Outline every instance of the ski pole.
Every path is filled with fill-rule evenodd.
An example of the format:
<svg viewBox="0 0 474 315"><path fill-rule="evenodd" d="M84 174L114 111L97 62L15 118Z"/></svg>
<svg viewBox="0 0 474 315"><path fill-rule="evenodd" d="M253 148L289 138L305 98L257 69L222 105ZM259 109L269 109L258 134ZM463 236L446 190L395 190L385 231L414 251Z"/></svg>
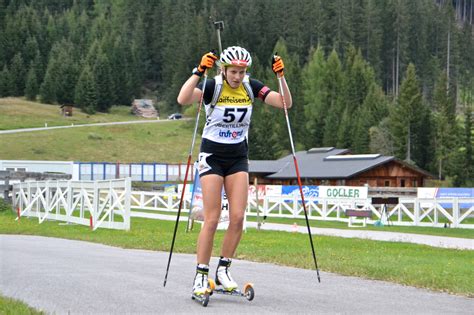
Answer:
<svg viewBox="0 0 474 315"><path fill-rule="evenodd" d="M312 236L305 202L299 170L293 141L289 118L287 108L286 102L284 96L284 92L282 82L282 76L277 75L279 86L280 93L283 105L289 136L292 152L298 183L304 211L307 229L312 251L313 258L317 274L318 282L322 282L320 280L319 270L316 257Z"/></svg>
<svg viewBox="0 0 474 315"><path fill-rule="evenodd" d="M180 201L176 220L173 235L167 266L166 272L164 280L164 287L166 286L168 274L170 266L171 260L177 232L179 221L180 215L182 208L187 181L192 155L194 148L195 142L199 121L202 104L207 81L207 68L204 73L203 89L202 92L199 103L195 125L194 130L191 146L188 157L187 164Z"/></svg>

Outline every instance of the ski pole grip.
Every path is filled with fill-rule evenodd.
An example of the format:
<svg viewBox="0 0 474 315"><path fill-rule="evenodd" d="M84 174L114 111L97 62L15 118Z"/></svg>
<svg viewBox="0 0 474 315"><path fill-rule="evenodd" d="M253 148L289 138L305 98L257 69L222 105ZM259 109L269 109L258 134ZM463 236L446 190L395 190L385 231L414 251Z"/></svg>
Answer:
<svg viewBox="0 0 474 315"><path fill-rule="evenodd" d="M274 52L276 53L272 56L272 66L277 60L277 58L282 58L278 56L278 52ZM279 78L283 77L283 73L282 71L278 73L275 73L277 77L278 78Z"/></svg>
<svg viewBox="0 0 474 315"><path fill-rule="evenodd" d="M274 52L276 53L272 56L272 65L275 61L277 56L278 56L278 52Z"/></svg>

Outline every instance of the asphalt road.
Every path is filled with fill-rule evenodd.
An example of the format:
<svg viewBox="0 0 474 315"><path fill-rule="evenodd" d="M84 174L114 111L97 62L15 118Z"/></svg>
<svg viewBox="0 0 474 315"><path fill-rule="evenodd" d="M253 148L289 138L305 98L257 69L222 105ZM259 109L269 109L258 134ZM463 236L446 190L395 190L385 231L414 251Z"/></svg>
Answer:
<svg viewBox="0 0 474 315"><path fill-rule="evenodd" d="M252 303L243 298L229 296L213 295L207 309L189 298L194 274L195 255L174 254L167 285L163 288L163 280L169 253L140 250L129 250L85 242L33 236L0 235L0 291L3 295L22 300L28 304L47 313L66 314L140 314L149 313L160 314L179 313L194 314L207 313L211 314L238 313L258 314L303 313L396 314L472 314L474 299L440 293L379 281L373 281L321 272L322 282L318 284L315 271L284 267L274 265L235 260L232 267L234 278L242 284L249 280L254 283L256 295ZM212 259L211 269L215 268L217 259Z"/></svg>

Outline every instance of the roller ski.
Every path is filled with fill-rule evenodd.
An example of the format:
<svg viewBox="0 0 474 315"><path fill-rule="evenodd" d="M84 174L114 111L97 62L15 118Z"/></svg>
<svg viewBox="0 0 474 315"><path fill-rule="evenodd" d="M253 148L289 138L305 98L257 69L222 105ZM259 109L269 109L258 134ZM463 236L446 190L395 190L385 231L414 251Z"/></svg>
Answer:
<svg viewBox="0 0 474 315"><path fill-rule="evenodd" d="M249 301L253 301L255 294L253 284L249 283L245 283L243 290L239 289L237 284L231 277L229 269L231 264L231 260L226 258L221 258L216 272L215 283L212 279L208 279L209 287L211 291L211 295L214 293L234 296L245 297Z"/></svg>
<svg viewBox="0 0 474 315"><path fill-rule="evenodd" d="M207 265L198 265L197 267L195 279L194 280L193 291L191 296L192 300L195 300L200 303L203 307L207 307L209 301L209 297L212 293L208 280L208 276L209 268Z"/></svg>

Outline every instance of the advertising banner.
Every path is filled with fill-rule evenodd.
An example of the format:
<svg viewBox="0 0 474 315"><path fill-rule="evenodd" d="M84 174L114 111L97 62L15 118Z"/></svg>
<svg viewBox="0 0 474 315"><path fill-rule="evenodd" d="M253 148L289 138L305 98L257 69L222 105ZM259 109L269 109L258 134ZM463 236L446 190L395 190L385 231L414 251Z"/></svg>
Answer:
<svg viewBox="0 0 474 315"><path fill-rule="evenodd" d="M345 199L349 198L366 199L368 195L368 188L361 186L362 187L356 186L302 186L303 193L305 198L324 198ZM282 186L282 195L287 196L300 196L299 186Z"/></svg>
<svg viewBox="0 0 474 315"><path fill-rule="evenodd" d="M474 198L474 188L434 188L425 187L417 189L417 197L420 198L434 199L435 198ZM462 202L462 200L459 200L459 206L462 208L469 208L474 206L473 202ZM453 203L441 203L441 206L445 208L451 208Z"/></svg>
<svg viewBox="0 0 474 315"><path fill-rule="evenodd" d="M319 197L324 198L331 198L344 199L348 198L365 199L368 197L368 187L362 186L319 186Z"/></svg>

